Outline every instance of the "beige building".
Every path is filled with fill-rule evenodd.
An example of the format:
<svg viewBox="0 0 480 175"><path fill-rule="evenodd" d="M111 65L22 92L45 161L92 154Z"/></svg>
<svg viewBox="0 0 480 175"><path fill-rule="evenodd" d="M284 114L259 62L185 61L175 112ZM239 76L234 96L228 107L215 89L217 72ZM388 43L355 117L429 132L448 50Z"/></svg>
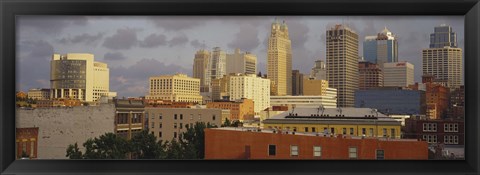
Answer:
<svg viewBox="0 0 480 175"><path fill-rule="evenodd" d="M383 70L384 74L383 76L384 81L383 86L387 87L391 86L402 87L407 87L414 84L414 65L408 62L404 61L405 62L400 62L384 63Z"/></svg>
<svg viewBox="0 0 480 175"><path fill-rule="evenodd" d="M424 75L427 74L435 76L435 82L443 85L453 90L460 87L463 78L462 75L463 71L462 66L462 49L445 46L444 48L434 48L424 49L422 52L422 71Z"/></svg>
<svg viewBox="0 0 480 175"><path fill-rule="evenodd" d="M294 109L292 108L294 107L317 108L321 106L322 106L326 108L336 108L337 106L337 95L336 89L330 88L328 88L328 91L326 95L318 95L312 96L314 95L304 96L271 96L270 99L270 104L272 107L275 106L287 106L289 110L290 109Z"/></svg>
<svg viewBox="0 0 480 175"><path fill-rule="evenodd" d="M257 115L261 111L270 106L270 80L264 78L258 77L254 74L237 74L235 75L230 75L229 92L229 96L231 101L238 100L243 98L252 99L254 102L254 110Z"/></svg>
<svg viewBox="0 0 480 175"><path fill-rule="evenodd" d="M200 91L203 92L207 92L211 91L209 90L210 82L207 80L210 80L210 77L208 77L209 63L211 56L210 52L207 50L202 49L196 52L193 65L193 78L197 78L200 79Z"/></svg>
<svg viewBox="0 0 480 175"><path fill-rule="evenodd" d="M226 75L226 52L220 49L222 48L219 47L214 47L213 49L211 58L209 62L209 69L207 72L207 73L210 78L207 83L211 83L211 81L216 79L221 78L225 75Z"/></svg>
<svg viewBox="0 0 480 175"><path fill-rule="evenodd" d="M335 26L326 31L326 60L327 78L330 87L336 88L338 90L337 107L354 107L354 94L358 87L358 34L354 31L346 26L342 25L335 25Z"/></svg>
<svg viewBox="0 0 480 175"><path fill-rule="evenodd" d="M287 24L286 26L285 21L281 24L275 20L275 21L271 26L271 33L268 40L267 68L267 77L271 80L273 84L272 88L276 88L272 90L273 95L279 95L279 96L292 94L292 81L291 77L292 73L292 63L291 42L289 38L288 29Z"/></svg>
<svg viewBox="0 0 480 175"><path fill-rule="evenodd" d="M229 116L228 110L217 109L195 108L156 108L146 107L145 110L146 117L148 118L148 125L149 131L157 137L157 139L165 141L170 141L173 139L178 139L181 133L187 131L187 128L195 125L196 122L204 122L205 124L209 123L216 126L220 127L223 120Z"/></svg>
<svg viewBox="0 0 480 175"><path fill-rule="evenodd" d="M241 54L240 49L237 48L233 54L227 54L226 61L226 74L235 73L256 74L257 70L257 59L256 55L252 54L249 52L242 53Z"/></svg>
<svg viewBox="0 0 480 175"><path fill-rule="evenodd" d="M249 99L240 99L242 100L230 101L219 101L207 103L207 108L215 108L219 109L230 110L230 116L227 118L231 121L237 120L240 121L249 120L253 120L254 118L254 104L253 100Z"/></svg>
<svg viewBox="0 0 480 175"><path fill-rule="evenodd" d="M28 98L31 98L37 100L46 100L50 99L50 89L43 89L37 88L39 89L29 89L27 93Z"/></svg>
<svg viewBox="0 0 480 175"><path fill-rule="evenodd" d="M311 95L315 96L316 95L325 95L327 94L327 90L329 86L329 84L327 80L322 80L308 79L304 79L303 82L303 95L307 95L305 96Z"/></svg>
<svg viewBox="0 0 480 175"><path fill-rule="evenodd" d="M164 75L152 77L149 78L149 95L146 96L146 99L158 99L167 101L178 102L187 102L202 103L202 97L200 94L200 79L188 77L187 75L183 74L177 74L173 75Z"/></svg>
<svg viewBox="0 0 480 175"><path fill-rule="evenodd" d="M212 83L212 101L219 100L224 100L224 96L225 97L229 96L229 89L230 75L224 75L224 77L217 79L213 80Z"/></svg>
<svg viewBox="0 0 480 175"><path fill-rule="evenodd" d="M315 61L315 65L312 69L310 73L310 78L319 79L327 80L326 71L326 66L325 61L321 60L317 60Z"/></svg>
<svg viewBox="0 0 480 175"><path fill-rule="evenodd" d="M50 77L51 85L50 98L66 98L77 99L89 102L97 101L102 96L108 97L111 93L109 91L109 69L107 64L94 61L94 55L85 53L71 53L63 55L54 54L51 61L51 68Z"/></svg>

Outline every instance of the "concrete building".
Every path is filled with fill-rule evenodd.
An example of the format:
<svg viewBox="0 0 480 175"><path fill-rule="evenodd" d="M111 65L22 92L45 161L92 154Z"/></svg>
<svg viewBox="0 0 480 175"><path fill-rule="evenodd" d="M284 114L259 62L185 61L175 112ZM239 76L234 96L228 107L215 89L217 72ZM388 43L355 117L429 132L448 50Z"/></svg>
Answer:
<svg viewBox="0 0 480 175"><path fill-rule="evenodd" d="M329 84L327 80L322 80L308 79L304 79L303 82L303 95L310 96L322 96L327 95L327 92L329 88ZM335 90L335 95L336 93L336 89L332 88L331 90Z"/></svg>
<svg viewBox="0 0 480 175"><path fill-rule="evenodd" d="M17 109L16 116L16 128L38 128L38 150L36 154L38 159L67 159L66 154L66 150L69 144L73 144L77 143L81 151L86 152L82 144L88 139L98 137L107 133L114 133L114 124L115 108L113 104L101 104L98 106L83 106L68 108L56 108L28 110Z"/></svg>
<svg viewBox="0 0 480 175"><path fill-rule="evenodd" d="M269 80L274 84L272 88L273 95L279 96L288 95L292 95L292 81L291 77L292 73L292 62L291 41L289 38L288 28L285 22L280 23L275 19L271 26L271 32L268 40L267 59L267 75Z"/></svg>
<svg viewBox="0 0 480 175"><path fill-rule="evenodd" d="M366 61L362 61L358 63L359 73L359 77L358 81L359 89L361 90L378 87L383 87L384 78L383 77L383 72L381 68L376 64Z"/></svg>
<svg viewBox="0 0 480 175"><path fill-rule="evenodd" d="M194 126L196 122L203 122L206 124L208 123L220 127L224 119L230 116L228 110L219 109L193 108L154 108L146 107L145 110L145 114L148 119L148 125L149 131L155 135L158 140L169 141L173 139L178 139L181 134L186 131L188 127Z"/></svg>
<svg viewBox="0 0 480 175"><path fill-rule="evenodd" d="M379 88L363 90L357 90L355 93L355 107L364 108L366 107L378 109L378 111L389 115L392 114L396 114L400 115L403 114L408 115L425 114L426 105L425 92L420 90L415 90L405 89L394 87L385 87L383 88Z"/></svg>
<svg viewBox="0 0 480 175"><path fill-rule="evenodd" d="M257 72L257 59L256 55L252 54L249 52L242 53L241 54L240 49L236 48L233 54L227 54L226 59L226 74L235 73L256 74Z"/></svg>
<svg viewBox="0 0 480 175"><path fill-rule="evenodd" d="M369 108L296 108L277 115L263 121L264 129L275 129L296 132L317 133L327 135L334 134L332 135L338 134L356 136L381 137L396 138L400 138L401 128L401 123L379 112L375 109Z"/></svg>
<svg viewBox="0 0 480 175"><path fill-rule="evenodd" d="M127 139L131 139L134 134L138 133L145 129L146 120L145 115L145 105L143 100L138 100L116 99L115 102L116 111L115 112L115 132L117 135Z"/></svg>
<svg viewBox="0 0 480 175"><path fill-rule="evenodd" d="M150 77L149 80L149 93L146 97L146 99L160 99L165 101L180 102L189 102L202 103L202 97L200 94L200 79L188 77L187 75L183 74L176 74L174 75L165 75Z"/></svg>
<svg viewBox="0 0 480 175"><path fill-rule="evenodd" d="M235 121L236 120L240 121L249 120L253 120L255 115L254 110L254 104L253 100L249 99L240 99L242 100L230 101L218 101L207 103L207 108L215 108L219 109L230 110L230 116L227 118L231 121Z"/></svg>
<svg viewBox="0 0 480 175"><path fill-rule="evenodd" d="M69 53L64 55L57 54L53 54L51 62L50 80L51 84L50 99L57 98L70 98L90 102L97 101L100 97L104 96L108 97L111 94L109 90L109 69L107 64L94 61L94 55L85 53Z"/></svg>
<svg viewBox="0 0 480 175"><path fill-rule="evenodd" d="M308 78L312 78L318 80L327 80L326 67L325 61L321 60L317 60L315 61L315 65L312 69L310 73L310 77Z"/></svg>
<svg viewBox="0 0 480 175"><path fill-rule="evenodd" d="M230 101L238 100L243 98L252 99L254 102L254 110L257 115L261 111L270 106L270 80L264 78L258 77L254 74L237 74L235 75L230 75L229 94Z"/></svg>
<svg viewBox="0 0 480 175"><path fill-rule="evenodd" d="M426 114L427 118L432 119L442 119L447 117L447 112L449 105L449 94L450 90L446 87L440 84L434 83L434 77L430 75L422 75L422 84L416 83L409 87L414 90L420 90L425 91L427 109L426 110Z"/></svg>
<svg viewBox="0 0 480 175"><path fill-rule="evenodd" d="M423 74L427 74L435 76L435 82L446 86L451 89L459 88L461 84L463 78L462 73L463 73L462 62L462 48L454 48L445 46L445 48L431 48L422 50L422 70Z"/></svg>
<svg viewBox="0 0 480 175"><path fill-rule="evenodd" d="M213 101L220 100L224 100L229 99L229 93L230 87L229 89L230 79L230 73L229 75L225 75L221 78L213 80L212 83L212 99ZM231 74L234 75L236 74Z"/></svg>
<svg viewBox="0 0 480 175"><path fill-rule="evenodd" d="M406 120L405 132L404 133L405 138L419 139L426 141L431 145L437 144L452 145L464 145L465 141L464 139L465 135L464 120L427 120L412 118Z"/></svg>
<svg viewBox="0 0 480 175"><path fill-rule="evenodd" d="M222 48L219 47L214 47L213 49L211 58L209 64L209 68L208 72L207 72L210 78L210 82L216 79L221 78L225 75L226 75L226 52L220 49Z"/></svg>
<svg viewBox="0 0 480 175"><path fill-rule="evenodd" d="M379 65L382 69L384 63L398 62L398 42L396 36L385 27L382 31L375 36L366 36L363 45L363 56L366 61Z"/></svg>
<svg viewBox="0 0 480 175"><path fill-rule="evenodd" d="M207 50L202 49L197 51L194 58L193 69L193 78L197 78L200 79L200 91L203 92L209 92L210 82L210 77L208 76L209 64L211 57L211 53Z"/></svg>
<svg viewBox="0 0 480 175"><path fill-rule="evenodd" d="M354 107L354 93L358 88L358 35L351 29L343 25L336 25L326 31L326 57L327 79L329 82L329 86L337 89L338 91L337 106L342 107Z"/></svg>
<svg viewBox="0 0 480 175"><path fill-rule="evenodd" d="M389 139L365 137L367 138L339 135L334 137L318 135L311 133L295 133L272 130L261 130L242 128L211 128L205 130L205 159L295 159L324 160L376 160L428 160L428 144L424 141L419 141L415 139Z"/></svg>
<svg viewBox="0 0 480 175"><path fill-rule="evenodd" d="M301 74L299 70L292 70L292 95L294 96L303 95L303 79L304 77L302 73Z"/></svg>
<svg viewBox="0 0 480 175"><path fill-rule="evenodd" d="M384 63L383 68L383 77L384 83L383 81L383 86L388 87L407 87L410 85L414 84L414 65L408 62L404 61L402 62L401 62Z"/></svg>
<svg viewBox="0 0 480 175"><path fill-rule="evenodd" d="M29 89L28 93L27 91L28 98L31 98L37 100L46 100L50 99L50 89L38 88L36 89Z"/></svg>
<svg viewBox="0 0 480 175"><path fill-rule="evenodd" d="M317 108L320 106L322 106L326 108L336 108L337 106L336 95L336 90L329 88L329 92L325 95L307 96L270 96L270 104L272 107L275 106L287 106L289 110L290 109L294 107L304 107Z"/></svg>
<svg viewBox="0 0 480 175"><path fill-rule="evenodd" d="M15 145L16 151L16 158L18 159L22 158L22 154L25 153L30 159L34 159L37 158L38 148L38 134L39 128L37 127L32 127L30 128L16 128L16 147Z"/></svg>
<svg viewBox="0 0 480 175"><path fill-rule="evenodd" d="M463 78L463 67L462 69L463 60L462 49L457 47L457 39L456 34L453 30L452 27L445 24L443 24L434 28L434 32L430 36L430 45L429 49L422 49L422 70L423 74L433 75L435 78L435 82L442 84L452 90L459 88L462 82Z"/></svg>

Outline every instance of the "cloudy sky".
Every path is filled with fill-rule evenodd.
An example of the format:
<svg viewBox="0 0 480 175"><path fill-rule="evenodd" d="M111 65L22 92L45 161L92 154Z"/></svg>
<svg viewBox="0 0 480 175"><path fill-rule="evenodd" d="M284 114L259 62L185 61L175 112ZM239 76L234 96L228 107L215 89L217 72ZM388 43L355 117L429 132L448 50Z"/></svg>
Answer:
<svg viewBox="0 0 480 175"><path fill-rule="evenodd" d="M30 88L49 88L49 81L50 61L52 54L79 53L91 53L95 55L95 60L107 63L110 69L110 90L118 92L118 97L143 96L147 91L147 81L149 76L164 74L185 73L191 76L194 55L197 50L204 48L210 49L217 46L228 52L232 52L236 48L256 54L258 59L258 70L266 74L266 53L267 41L271 23L277 18L281 21L285 20L289 28L293 58L293 69L297 69L304 73L309 73L315 60L325 60L325 32L327 28L337 24L347 24L359 34L359 54L363 55L363 48L362 44L364 36L375 35L382 30L385 26L399 38L399 59L411 62L415 67L415 81L421 81L421 50L429 46L429 34L433 32L434 27L443 24L451 25L457 34L459 47L464 48L464 21L463 16L423 16L419 17L405 16L343 16L339 17L331 16L286 17L260 16L239 17L213 16L188 16L176 17L172 16L152 17L140 16L136 17L62 16L22 16L17 18L17 89L26 91Z"/></svg>

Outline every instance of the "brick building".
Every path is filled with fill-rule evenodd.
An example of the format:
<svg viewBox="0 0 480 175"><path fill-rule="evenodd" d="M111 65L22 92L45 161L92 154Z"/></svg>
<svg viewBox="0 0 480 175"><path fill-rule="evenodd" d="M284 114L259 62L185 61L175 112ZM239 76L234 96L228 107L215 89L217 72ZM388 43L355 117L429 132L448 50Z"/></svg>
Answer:
<svg viewBox="0 0 480 175"><path fill-rule="evenodd" d="M129 139L131 139L134 134L142 131L147 123L145 117L145 106L143 100L132 100L117 99L115 102L116 111L115 112L115 133L120 136Z"/></svg>
<svg viewBox="0 0 480 175"><path fill-rule="evenodd" d="M357 159L361 160L368 159L405 160L407 159L416 160L424 160L428 159L428 146L426 142L417 140L395 139L382 139L370 137L356 137L337 135L332 137L307 133L299 133L275 132L272 130L251 130L249 131L245 128L214 128L210 129L205 129L205 159L331 159Z"/></svg>
<svg viewBox="0 0 480 175"><path fill-rule="evenodd" d="M27 153L25 154L29 156L29 158L37 158L38 140L38 132L39 128L37 127L32 127L28 128L16 128L16 156L17 158L21 158L23 153Z"/></svg>
<svg viewBox="0 0 480 175"><path fill-rule="evenodd" d="M426 112L426 116L431 119L439 119L446 118L447 112L449 105L449 94L450 90L447 87L437 83L434 83L434 77L430 75L422 75L422 84L416 83L408 87L414 90L421 90L425 91Z"/></svg>
<svg viewBox="0 0 480 175"><path fill-rule="evenodd" d="M359 80L358 78L359 84L359 89L362 90L367 89L373 87L382 87L383 85L383 74L382 70L379 65L366 61L362 61L358 63L359 73Z"/></svg>
<svg viewBox="0 0 480 175"><path fill-rule="evenodd" d="M465 133L463 120L427 120L421 119L411 118L405 120L404 137L406 138L417 139L421 139L426 141L430 144L458 145L464 145L464 137Z"/></svg>
<svg viewBox="0 0 480 175"><path fill-rule="evenodd" d="M448 118L463 119L465 114L465 92L464 85L462 85L458 88L453 90L450 94L450 106L449 111L447 116Z"/></svg>
<svg viewBox="0 0 480 175"><path fill-rule="evenodd" d="M219 101L207 103L207 108L213 108L230 110L230 115L228 119L231 121L236 120L242 121L247 120L253 120L255 115L254 110L254 104L253 100L244 98L244 99L233 101Z"/></svg>

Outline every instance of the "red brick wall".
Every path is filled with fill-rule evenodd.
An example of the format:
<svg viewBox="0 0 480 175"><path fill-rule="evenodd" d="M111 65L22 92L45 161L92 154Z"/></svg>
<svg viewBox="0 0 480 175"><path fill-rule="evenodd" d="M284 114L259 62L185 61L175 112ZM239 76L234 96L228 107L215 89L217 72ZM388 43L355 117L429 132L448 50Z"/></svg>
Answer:
<svg viewBox="0 0 480 175"><path fill-rule="evenodd" d="M34 146L33 150L34 152L32 157L30 158L35 158L37 157L38 139L38 128L16 128L16 135L17 151L17 155L16 153L17 159L21 157L24 144L25 143L27 155L31 155L31 150L32 141ZM34 138L34 141L30 140ZM26 139L28 141L23 141Z"/></svg>
<svg viewBox="0 0 480 175"><path fill-rule="evenodd" d="M349 159L348 147L357 147L357 155L358 159L376 159L376 149L384 149L385 159L420 159L424 160L428 159L428 154L427 143L423 141L380 141L376 139L355 139L314 136L306 136L287 134L280 134L239 131L234 131L214 129L205 129L205 159L245 159L247 156L245 152L246 146L250 146L250 153L249 157L252 159ZM297 145L299 149L299 155L294 157L290 156L290 145ZM268 144L276 144L276 156L268 156ZM321 146L321 158L313 157L313 146Z"/></svg>

